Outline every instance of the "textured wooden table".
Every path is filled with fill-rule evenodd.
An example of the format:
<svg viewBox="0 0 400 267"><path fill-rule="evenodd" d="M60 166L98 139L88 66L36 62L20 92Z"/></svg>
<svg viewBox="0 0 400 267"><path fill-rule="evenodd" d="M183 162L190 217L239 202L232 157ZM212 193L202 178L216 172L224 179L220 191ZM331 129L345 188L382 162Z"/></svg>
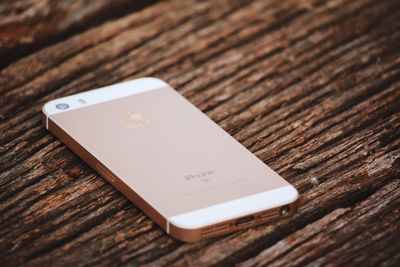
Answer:
<svg viewBox="0 0 400 267"><path fill-rule="evenodd" d="M301 265L330 266L400 266L400 1L302 1L296 0L274 1L206 1L176 0L161 2L150 1L108 0L15 1L3 0L0 4L0 266L66 266L87 265L106 266L129 265L181 265L296 266ZM185 244L172 239L40 125L40 108L47 100L142 76L157 76L167 81L245 146L294 185L301 192L302 204L296 216L281 221L197 243Z"/></svg>

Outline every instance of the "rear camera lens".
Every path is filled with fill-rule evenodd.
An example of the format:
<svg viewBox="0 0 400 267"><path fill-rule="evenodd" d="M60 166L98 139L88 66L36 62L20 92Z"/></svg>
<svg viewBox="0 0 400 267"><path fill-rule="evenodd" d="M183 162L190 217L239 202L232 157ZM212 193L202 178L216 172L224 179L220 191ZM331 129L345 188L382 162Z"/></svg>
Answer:
<svg viewBox="0 0 400 267"><path fill-rule="evenodd" d="M68 109L69 107L69 105L65 103L60 103L56 105L56 108L62 110Z"/></svg>

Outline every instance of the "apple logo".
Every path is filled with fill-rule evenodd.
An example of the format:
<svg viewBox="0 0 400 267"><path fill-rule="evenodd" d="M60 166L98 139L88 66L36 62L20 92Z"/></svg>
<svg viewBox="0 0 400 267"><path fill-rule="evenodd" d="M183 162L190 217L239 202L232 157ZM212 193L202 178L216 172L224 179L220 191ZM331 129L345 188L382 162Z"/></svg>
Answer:
<svg viewBox="0 0 400 267"><path fill-rule="evenodd" d="M141 113L134 113L130 111L128 111L125 115L120 118L120 123L124 126L130 128L139 128L150 124L150 121L144 117Z"/></svg>

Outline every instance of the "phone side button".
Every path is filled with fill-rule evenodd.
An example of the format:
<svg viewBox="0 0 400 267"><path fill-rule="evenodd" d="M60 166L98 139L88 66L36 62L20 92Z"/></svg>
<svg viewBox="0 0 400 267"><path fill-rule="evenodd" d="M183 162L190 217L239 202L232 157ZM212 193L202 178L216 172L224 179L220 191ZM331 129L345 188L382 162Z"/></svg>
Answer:
<svg viewBox="0 0 400 267"><path fill-rule="evenodd" d="M114 175L104 166L100 163L96 163L96 165L95 166L97 171L105 178L109 181L113 183L115 183L116 179Z"/></svg>

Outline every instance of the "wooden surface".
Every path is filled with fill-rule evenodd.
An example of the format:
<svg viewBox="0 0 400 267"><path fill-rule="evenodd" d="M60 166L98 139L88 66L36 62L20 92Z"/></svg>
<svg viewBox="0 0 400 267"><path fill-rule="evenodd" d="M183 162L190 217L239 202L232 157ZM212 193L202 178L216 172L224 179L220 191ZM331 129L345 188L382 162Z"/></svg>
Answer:
<svg viewBox="0 0 400 267"><path fill-rule="evenodd" d="M114 266L126 265L185 266L220 265L257 266L347 266L400 266L400 1L347 0L321 1L234 1L230 0L208 1L175 0L169 1L103 1L73 0L51 1L5 0L0 5L0 266L75 266L79 265ZM142 76L157 76L167 81L239 141L296 187L301 193L302 203L297 215L281 221L197 243L185 244L171 238L39 124L41 107L47 100Z"/></svg>

